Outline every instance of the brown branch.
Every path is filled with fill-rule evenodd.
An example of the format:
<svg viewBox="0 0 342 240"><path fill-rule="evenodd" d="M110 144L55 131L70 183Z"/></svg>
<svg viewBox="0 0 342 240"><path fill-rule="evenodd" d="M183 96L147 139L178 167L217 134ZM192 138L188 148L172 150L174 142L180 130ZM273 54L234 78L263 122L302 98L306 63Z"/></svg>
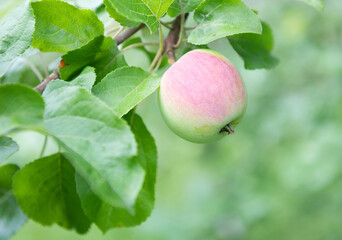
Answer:
<svg viewBox="0 0 342 240"><path fill-rule="evenodd" d="M115 39L116 44L119 45L122 43L134 34L145 26L144 24L141 24L137 27L133 27L128 29L123 32L118 36Z"/></svg>
<svg viewBox="0 0 342 240"><path fill-rule="evenodd" d="M35 88L34 86L34 90L39 91L37 92L43 93L43 92L45 89L48 83L53 80L60 79L60 76L58 72L55 71L52 73L47 77L38 85Z"/></svg>
<svg viewBox="0 0 342 240"><path fill-rule="evenodd" d="M174 51L175 49L175 45L177 44L179 37L181 28L181 24L182 20L181 21L182 16L180 15L173 21L171 29L168 34L168 35L164 41L164 53L167 55L169 64L172 64L176 62L175 55ZM187 12L184 16L184 21L187 19L188 15L188 13Z"/></svg>

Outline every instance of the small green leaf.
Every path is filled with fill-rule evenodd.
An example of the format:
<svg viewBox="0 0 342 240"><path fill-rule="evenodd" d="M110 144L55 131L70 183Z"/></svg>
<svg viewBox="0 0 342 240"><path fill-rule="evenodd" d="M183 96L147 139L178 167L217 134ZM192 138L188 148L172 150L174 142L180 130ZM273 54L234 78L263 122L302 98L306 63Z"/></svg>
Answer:
<svg viewBox="0 0 342 240"><path fill-rule="evenodd" d="M107 11L111 12L114 11L118 13L125 18L132 21L137 22L141 22L146 23L152 32L156 31L158 27L160 17L164 15L171 4L174 0L152 0L148 1L144 0L129 0L125 1L119 0L105 0L104 2L106 6Z"/></svg>
<svg viewBox="0 0 342 240"><path fill-rule="evenodd" d="M112 1L108 0L104 0L104 3L106 7L106 11L108 12L110 16L118 22L119 22L121 26L131 27L135 27L139 26L139 23L137 22L132 21L123 16L117 12L117 11L113 5Z"/></svg>
<svg viewBox="0 0 342 240"><path fill-rule="evenodd" d="M16 84L8 84L0 87L0 135L5 134L9 131L15 128L21 127L26 128L33 128L40 127L42 123L44 108L44 103L42 98L39 93L30 88L22 85Z"/></svg>
<svg viewBox="0 0 342 240"><path fill-rule="evenodd" d="M314 7L320 11L323 11L324 10L325 0L298 0L304 2Z"/></svg>
<svg viewBox="0 0 342 240"><path fill-rule="evenodd" d="M194 19L199 25L190 33L188 40L189 42L197 45L206 44L220 38L235 34L246 33L254 33L261 34L262 28L260 21L256 14L250 9L240 0L206 0L195 10Z"/></svg>
<svg viewBox="0 0 342 240"><path fill-rule="evenodd" d="M0 163L4 160L6 159L14 153L19 150L19 147L16 142L11 139L11 138L4 136L0 136Z"/></svg>
<svg viewBox="0 0 342 240"><path fill-rule="evenodd" d="M27 217L23 214L21 210L17 204L16 200L12 192L12 178L15 173L19 170L18 166L13 164L9 164L0 167L0 227L0 239L3 240L8 239L27 221Z"/></svg>
<svg viewBox="0 0 342 240"><path fill-rule="evenodd" d="M152 211L154 204L154 189L156 177L157 155L156 145L153 138L146 128L141 118L136 115L128 114L125 119L131 123L131 128L135 136L135 138L138 144L138 156L134 158L137 159L142 167L143 167L146 173L143 186L138 196L134 208L136 213L132 214L123 208L119 208L111 205L103 201L92 192L88 184L79 176L76 177L77 189L81 199L82 205L88 217L104 232L111 228L120 227L128 227L137 225L145 221Z"/></svg>
<svg viewBox="0 0 342 240"><path fill-rule="evenodd" d="M159 82L160 78L156 76L150 74L139 68L135 67L123 67L116 70L109 74L98 84L93 88L93 93L109 105L119 117L123 116L125 114L140 102L154 92L159 86Z"/></svg>
<svg viewBox="0 0 342 240"><path fill-rule="evenodd" d="M81 207L81 203L76 191L75 178L75 170L65 157L62 154L58 153L53 155L36 160L30 163L20 170L15 176L13 182L13 191L18 203L25 214L32 219L44 225L51 225L55 223L65 228L70 229L74 228L80 233L85 233L90 226L90 222L84 213Z"/></svg>
<svg viewBox="0 0 342 240"><path fill-rule="evenodd" d="M33 12L28 2L24 2L26 3L13 4L14 7L3 17L1 18L0 23L1 28L0 35L0 77L5 73L15 58L23 53L30 46L32 39L32 35L34 31L34 25L35 21L33 16Z"/></svg>
<svg viewBox="0 0 342 240"><path fill-rule="evenodd" d="M274 67L280 62L276 58L271 55L271 52L273 48L273 40L272 31L270 27L266 23L262 22L263 30L261 35L248 33L244 34L239 34L227 37L229 40L232 46L235 50L243 59L245 63L245 69L252 69L265 68L269 69Z"/></svg>
<svg viewBox="0 0 342 240"><path fill-rule="evenodd" d="M46 52L50 51L63 52L67 52L78 48L84 45L96 37L104 33L104 29L103 24L91 10L81 10L62 1L44 0L45 1L33 2L31 3L36 19L35 30L33 37L32 46Z"/></svg>
<svg viewBox="0 0 342 240"><path fill-rule="evenodd" d="M67 86L61 87L59 82L53 81L48 84L46 91L44 91L43 96L46 103L45 120L45 126L48 131L66 150L66 155L77 171L90 185L93 191L105 201L115 206L131 209L141 188L144 177L144 171L137 161L131 158L137 153L134 137L125 121L118 118L106 104L85 89L77 86Z"/></svg>
<svg viewBox="0 0 342 240"><path fill-rule="evenodd" d="M90 91L91 91L93 85L94 85L96 78L95 69L92 67L85 67L78 77L71 81L71 84L75 86L80 86L85 88Z"/></svg>
<svg viewBox="0 0 342 240"><path fill-rule="evenodd" d="M203 1L204 0L181 0L183 8L184 13L191 12L197 8ZM169 8L167 13L168 13L169 16L174 17L175 17L181 14L181 8L179 0L174 0L174 1Z"/></svg>
<svg viewBox="0 0 342 240"><path fill-rule="evenodd" d="M66 54L62 56L63 59L67 65L60 70L61 78L68 81L80 74L84 67L89 66L94 66L97 77L97 81L101 80L104 77L110 72L120 67L127 65L124 59L123 55L117 53L119 52L115 42L112 38L108 37L99 36L84 46L77 50L71 51Z"/></svg>

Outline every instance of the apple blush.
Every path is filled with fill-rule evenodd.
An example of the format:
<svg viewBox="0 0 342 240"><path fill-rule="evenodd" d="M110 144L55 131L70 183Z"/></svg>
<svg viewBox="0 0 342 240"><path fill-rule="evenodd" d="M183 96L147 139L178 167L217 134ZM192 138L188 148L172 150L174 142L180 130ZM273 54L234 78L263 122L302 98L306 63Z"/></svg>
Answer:
<svg viewBox="0 0 342 240"><path fill-rule="evenodd" d="M197 143L206 143L215 141L226 135L233 134L233 129L240 121L245 112L247 100L245 87L242 79L239 73L229 60L222 55L212 50L201 49L190 51L184 55L165 72L161 80L159 92L159 103L162 115L165 121L171 130L179 136L189 141Z"/></svg>

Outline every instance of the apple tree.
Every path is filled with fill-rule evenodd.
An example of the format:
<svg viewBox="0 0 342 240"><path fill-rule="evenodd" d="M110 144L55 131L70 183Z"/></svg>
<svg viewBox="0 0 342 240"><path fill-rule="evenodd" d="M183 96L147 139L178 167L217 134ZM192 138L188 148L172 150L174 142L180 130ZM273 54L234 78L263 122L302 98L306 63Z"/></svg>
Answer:
<svg viewBox="0 0 342 240"><path fill-rule="evenodd" d="M92 223L105 232L112 228L135 226L145 221L153 211L157 163L157 151L155 141L144 124L143 120L135 111L140 102L158 90L161 81L172 82L175 78L181 86L201 65L196 65L202 56L191 57L193 52L205 53L217 58L220 54L207 51L209 43L221 38L227 38L232 47L243 60L246 69L273 68L278 64L278 59L272 55L273 39L270 26L259 18L258 13L249 7L241 0L113 0L93 1L68 0L16 1L1 1L0 22L0 215L0 239L7 239L29 219L44 225L57 224L63 228L76 230L79 234L86 233ZM204 84L195 94L205 96L207 89L217 89L223 86L225 76L230 85L209 103L214 112L223 100L227 104L242 101L232 122L244 114L245 104L243 83L236 70L225 57L219 57L222 64L213 64L207 69ZM28 130L35 131L46 137L39 157L27 163L12 163L8 158L21 148L10 136L14 133ZM148 67L139 67L128 64L124 56L133 47L142 51L149 57ZM58 151L51 155L44 154L47 141L54 141L58 147ZM173 130L182 136L187 129L180 129L183 122L190 125L192 120L178 118L179 127L172 125ZM214 128L215 134L227 135L233 131L225 121L219 129ZM239 83L241 94L222 99L230 88L234 88ZM302 0L322 11L323 0ZM209 80L222 71L221 85ZM177 66L177 60L185 55L190 57ZM167 101L174 101L176 97L171 94L171 99L161 100L162 108ZM169 111L165 117L167 121L175 116ZM177 96L183 99L182 94L180 90ZM179 105L180 116L183 106ZM202 105L197 102L193 107ZM197 79L191 79L192 85Z"/></svg>

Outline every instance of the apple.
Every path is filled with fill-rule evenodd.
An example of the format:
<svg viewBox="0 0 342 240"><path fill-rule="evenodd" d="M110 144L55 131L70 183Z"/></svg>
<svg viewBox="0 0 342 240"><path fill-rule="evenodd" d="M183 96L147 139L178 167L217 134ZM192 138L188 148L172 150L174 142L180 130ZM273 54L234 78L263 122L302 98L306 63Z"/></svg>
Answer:
<svg viewBox="0 0 342 240"><path fill-rule="evenodd" d="M184 55L164 73L160 82L159 97L159 103L162 115L165 121L171 130L179 136L189 141L197 143L204 143L216 141L226 135L235 133L232 129L239 123L244 114L246 108L247 98L245 87L242 79L239 73L229 60L222 55L214 51L205 49L199 49L188 52Z"/></svg>

